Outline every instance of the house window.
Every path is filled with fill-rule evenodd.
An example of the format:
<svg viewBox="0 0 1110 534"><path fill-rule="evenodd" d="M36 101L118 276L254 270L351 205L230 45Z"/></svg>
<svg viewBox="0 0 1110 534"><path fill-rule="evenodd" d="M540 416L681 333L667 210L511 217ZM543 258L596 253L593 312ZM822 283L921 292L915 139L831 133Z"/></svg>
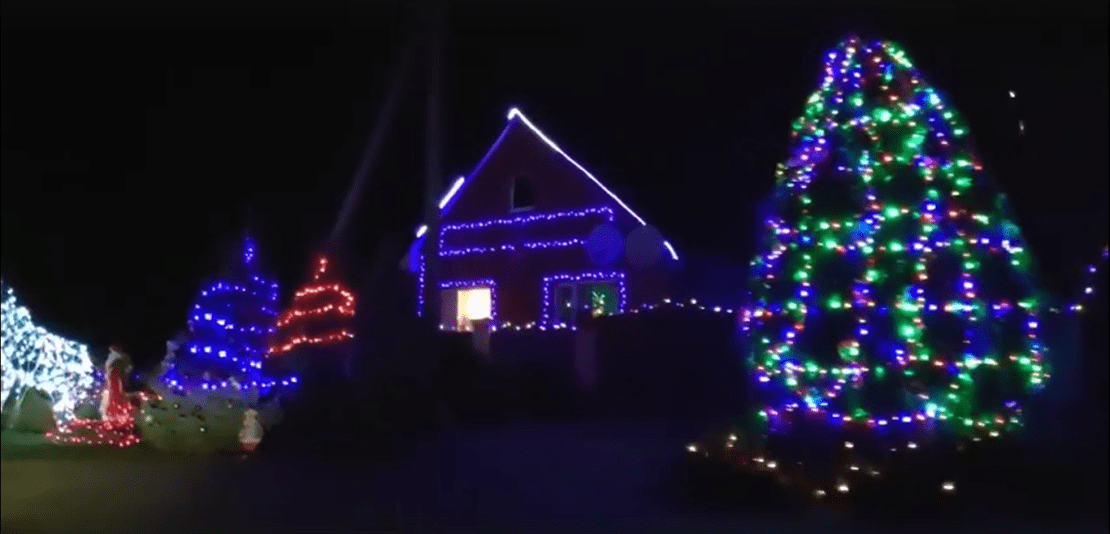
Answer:
<svg viewBox="0 0 1110 534"><path fill-rule="evenodd" d="M457 329L461 331L473 331L473 321L492 318L492 291L490 287L474 287L457 290L456 309Z"/></svg>
<svg viewBox="0 0 1110 534"><path fill-rule="evenodd" d="M588 283L571 283L556 285L554 296L554 321L558 324L573 324L579 314L588 313L596 316L616 313L620 311L619 288L615 282L590 282Z"/></svg>
<svg viewBox="0 0 1110 534"><path fill-rule="evenodd" d="M511 189L511 201L510 212L534 209L535 205L535 198L531 183L528 177L523 175L519 175L513 178Z"/></svg>
<svg viewBox="0 0 1110 534"><path fill-rule="evenodd" d="M609 282L601 282L583 285L586 290L585 296L588 300L587 306L593 315L607 315L619 312L619 298L618 289L615 283Z"/></svg>
<svg viewBox="0 0 1110 534"><path fill-rule="evenodd" d="M556 287L555 294L555 303L554 318L557 323L572 324L577 313L574 284L563 284Z"/></svg>

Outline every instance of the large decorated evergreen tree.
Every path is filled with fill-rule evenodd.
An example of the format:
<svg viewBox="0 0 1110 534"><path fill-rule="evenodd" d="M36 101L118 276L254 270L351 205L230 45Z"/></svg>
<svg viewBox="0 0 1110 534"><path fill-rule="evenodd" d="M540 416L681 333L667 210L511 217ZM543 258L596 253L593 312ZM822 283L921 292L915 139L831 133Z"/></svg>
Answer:
<svg viewBox="0 0 1110 534"><path fill-rule="evenodd" d="M889 42L864 42L852 36L828 53L820 88L809 98L804 115L794 123L792 156L777 168L777 186L765 219L763 247L751 264L751 300L741 315L750 350L748 361L755 405L744 428L690 449L699 455L721 453L734 464L798 484L817 497L848 493L859 478L877 477L930 451L934 459L1007 434L1022 423L1022 401L1042 386L1048 375L1039 328L1045 306L1032 271L1030 254L1008 206L973 151L966 124L933 87L929 85L898 46ZM942 478L934 487L953 492L955 482Z"/></svg>
<svg viewBox="0 0 1110 534"><path fill-rule="evenodd" d="M28 309L19 303L12 289L0 282L0 290L3 294L0 306L0 338L2 342L2 390L3 404L6 408L16 406L26 390L35 389L46 394L50 399L55 416L63 421L72 417L72 412L79 404L91 401L88 397L94 389L94 369L91 363L87 346L58 336L35 324Z"/></svg>
<svg viewBox="0 0 1110 534"><path fill-rule="evenodd" d="M163 384L178 393L195 389L206 390L235 390L264 392L275 386L275 381L262 375L262 362L267 350L277 314L278 285L260 275L261 268L254 242L250 237L245 237L241 247L225 268L225 276L202 291L195 303L188 319L189 331L182 346L166 364L162 379Z"/></svg>

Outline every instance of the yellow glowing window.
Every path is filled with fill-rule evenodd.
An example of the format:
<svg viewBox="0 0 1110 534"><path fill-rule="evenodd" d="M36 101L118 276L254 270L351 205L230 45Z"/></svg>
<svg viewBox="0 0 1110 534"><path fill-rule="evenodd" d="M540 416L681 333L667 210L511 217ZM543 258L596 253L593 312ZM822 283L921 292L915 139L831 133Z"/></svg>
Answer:
<svg viewBox="0 0 1110 534"><path fill-rule="evenodd" d="M459 330L472 330L472 320L490 319L492 315L492 298L491 287L477 287L457 290L457 322Z"/></svg>

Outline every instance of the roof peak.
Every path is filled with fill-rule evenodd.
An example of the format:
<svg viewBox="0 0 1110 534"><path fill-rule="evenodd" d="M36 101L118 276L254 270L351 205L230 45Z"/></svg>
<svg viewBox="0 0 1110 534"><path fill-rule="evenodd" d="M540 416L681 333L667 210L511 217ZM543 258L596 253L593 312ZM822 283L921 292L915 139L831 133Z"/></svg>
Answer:
<svg viewBox="0 0 1110 534"><path fill-rule="evenodd" d="M527 126L535 135L541 139L553 150L559 154L596 184L599 188L609 196L638 222L644 226L648 226L647 222L589 171L563 150L528 119L520 109L514 106L510 110L507 116L508 120L518 119ZM678 260L677 253L669 242L665 241L664 245L674 260Z"/></svg>
<svg viewBox="0 0 1110 534"><path fill-rule="evenodd" d="M647 222L589 171L575 160L546 135L517 107L513 105L507 115L508 125L504 128L498 139L470 174L458 177L445 195L440 199L439 206L442 215L451 206L451 202L461 190L482 168L487 160L496 150L512 125L514 119L517 119L531 130L534 135L543 141L554 151L559 154L593 182L641 225L648 226ZM664 241L664 245L671 258L678 261L678 256L673 246L668 241ZM415 233L418 240L423 237L427 229L426 225L421 225Z"/></svg>

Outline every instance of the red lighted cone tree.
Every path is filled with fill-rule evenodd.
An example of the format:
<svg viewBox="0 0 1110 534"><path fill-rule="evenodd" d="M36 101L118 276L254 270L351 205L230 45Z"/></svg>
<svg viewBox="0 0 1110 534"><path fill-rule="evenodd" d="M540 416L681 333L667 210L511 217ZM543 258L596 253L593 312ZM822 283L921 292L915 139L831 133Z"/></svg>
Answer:
<svg viewBox="0 0 1110 534"><path fill-rule="evenodd" d="M290 352L307 346L326 346L341 343L354 337L349 323L355 312L355 298L352 292L339 283L334 273L328 270L329 262L326 256L320 256L311 282L297 291L289 309L281 315L277 323L277 342L271 346L269 355L274 356Z"/></svg>

